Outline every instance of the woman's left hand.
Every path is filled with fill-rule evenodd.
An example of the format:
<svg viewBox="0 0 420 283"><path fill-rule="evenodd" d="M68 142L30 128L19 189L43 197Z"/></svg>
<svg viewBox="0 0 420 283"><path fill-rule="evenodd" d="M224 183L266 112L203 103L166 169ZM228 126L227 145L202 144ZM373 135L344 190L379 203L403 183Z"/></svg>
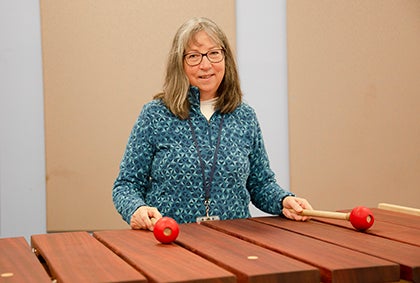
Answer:
<svg viewBox="0 0 420 283"><path fill-rule="evenodd" d="M297 197L289 196L285 198L284 199L282 205L283 205L283 209L282 211L284 216L290 219L298 221L305 221L309 219L309 217L300 215L301 212L305 209L312 210L313 208L312 207L306 199Z"/></svg>

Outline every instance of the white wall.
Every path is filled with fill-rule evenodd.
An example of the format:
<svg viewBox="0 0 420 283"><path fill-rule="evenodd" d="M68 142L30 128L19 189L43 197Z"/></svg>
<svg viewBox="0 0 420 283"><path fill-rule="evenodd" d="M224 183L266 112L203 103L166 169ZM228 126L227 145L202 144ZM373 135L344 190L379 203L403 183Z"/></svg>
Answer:
<svg viewBox="0 0 420 283"><path fill-rule="evenodd" d="M46 233L45 173L44 129L43 112L43 97L41 47L39 1L23 0L0 1L0 163L0 237L24 236L28 239L31 234Z"/></svg>
<svg viewBox="0 0 420 283"><path fill-rule="evenodd" d="M41 42L39 5L39 1L23 0L6 0L0 2L0 214L0 237L24 236L29 240L30 235L46 232L45 174L45 158ZM280 185L289 189L289 174L287 102L286 22L286 0L268 0L264 1L240 0L237 4L237 46L240 75L246 101L256 109L262 128L271 163ZM253 215L264 215L259 210L252 208Z"/></svg>
<svg viewBox="0 0 420 283"><path fill-rule="evenodd" d="M267 0L263 1L241 0L236 2L237 12L237 45L238 61L240 77L246 101L255 109L261 125L272 168L276 174L278 183L285 189L290 190L289 171L288 120L287 79L286 19L286 0ZM251 213L255 216L264 214L251 205Z"/></svg>

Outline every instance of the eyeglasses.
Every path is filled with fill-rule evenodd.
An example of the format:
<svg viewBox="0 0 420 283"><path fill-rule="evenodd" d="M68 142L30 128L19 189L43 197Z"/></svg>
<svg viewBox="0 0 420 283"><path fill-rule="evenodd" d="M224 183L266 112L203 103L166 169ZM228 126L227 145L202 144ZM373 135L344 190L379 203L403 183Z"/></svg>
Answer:
<svg viewBox="0 0 420 283"><path fill-rule="evenodd" d="M199 65L202 61L204 56L206 56L208 60L212 63L217 63L221 62L224 58L224 50L222 49L212 49L207 52L208 53L191 52L184 55L184 56L186 63L190 66L195 66Z"/></svg>

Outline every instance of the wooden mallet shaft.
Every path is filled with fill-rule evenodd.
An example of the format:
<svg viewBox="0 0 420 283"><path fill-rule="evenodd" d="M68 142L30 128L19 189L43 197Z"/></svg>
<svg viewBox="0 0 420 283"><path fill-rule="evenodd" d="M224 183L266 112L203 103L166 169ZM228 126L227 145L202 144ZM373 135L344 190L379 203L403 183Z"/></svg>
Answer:
<svg viewBox="0 0 420 283"><path fill-rule="evenodd" d="M300 214L300 215L307 216L319 217L328 218L345 220L349 220L350 216L350 213L336 212L327 211L317 210L303 210Z"/></svg>

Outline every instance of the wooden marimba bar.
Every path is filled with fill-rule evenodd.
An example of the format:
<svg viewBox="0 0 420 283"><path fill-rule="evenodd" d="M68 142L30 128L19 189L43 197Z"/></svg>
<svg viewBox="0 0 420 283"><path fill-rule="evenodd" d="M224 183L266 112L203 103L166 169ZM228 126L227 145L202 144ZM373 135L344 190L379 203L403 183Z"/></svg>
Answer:
<svg viewBox="0 0 420 283"><path fill-rule="evenodd" d="M22 237L0 239L0 282L196 282L341 282L420 282L420 217L377 209L372 209L375 216L375 224L366 232L358 232L346 221L315 218L307 222L297 222L278 217L266 217L185 224L180 224L180 233L175 243L167 245L158 243L150 231L130 230L97 231L92 234L85 232L72 232L32 235L31 240L32 250Z"/></svg>

